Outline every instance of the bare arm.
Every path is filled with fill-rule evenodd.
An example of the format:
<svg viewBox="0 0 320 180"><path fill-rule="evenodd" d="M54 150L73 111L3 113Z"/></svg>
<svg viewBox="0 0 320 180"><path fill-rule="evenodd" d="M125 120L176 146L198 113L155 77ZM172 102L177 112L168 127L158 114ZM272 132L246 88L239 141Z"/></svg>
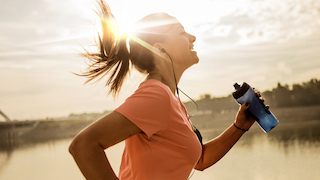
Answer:
<svg viewBox="0 0 320 180"><path fill-rule="evenodd" d="M203 148L202 155L198 163L195 168L195 169L199 170L203 170L211 166L220 160L233 146L240 138L245 132L245 131L238 129L233 125L231 125L228 129L224 131L221 135L203 145ZM246 114L245 110L249 107L245 104L243 104L240 108L237 115L235 123L237 127L241 127L243 129L249 129L255 121L252 117L248 117Z"/></svg>
<svg viewBox="0 0 320 180"><path fill-rule="evenodd" d="M140 129L124 116L114 111L89 126L82 131L75 137L70 146L69 150L86 179L91 180L114 180L118 179L111 167L109 162L103 149L105 149L126 139L135 134L142 132Z"/></svg>

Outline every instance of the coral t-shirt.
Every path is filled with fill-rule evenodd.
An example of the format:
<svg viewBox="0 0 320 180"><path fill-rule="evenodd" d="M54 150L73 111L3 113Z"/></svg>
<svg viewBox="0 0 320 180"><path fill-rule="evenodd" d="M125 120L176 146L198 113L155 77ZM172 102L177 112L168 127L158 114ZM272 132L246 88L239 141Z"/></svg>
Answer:
<svg viewBox="0 0 320 180"><path fill-rule="evenodd" d="M123 115L144 132L135 135L125 140L125 145L119 175L119 180L186 180L201 156L202 148L200 143L196 135L193 131L191 123L187 117L188 116L184 106L181 105L179 99L171 92L170 88L161 82L156 80L150 79L141 83L139 87L132 96L131 96L118 108L115 111Z"/></svg>

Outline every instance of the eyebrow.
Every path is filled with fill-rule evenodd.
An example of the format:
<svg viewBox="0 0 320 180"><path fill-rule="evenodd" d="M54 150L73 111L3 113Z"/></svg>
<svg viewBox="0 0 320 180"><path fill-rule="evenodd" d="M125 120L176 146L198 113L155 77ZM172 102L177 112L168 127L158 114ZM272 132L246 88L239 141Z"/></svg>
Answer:
<svg viewBox="0 0 320 180"><path fill-rule="evenodd" d="M177 29L181 29L185 31L184 27L180 24L178 24Z"/></svg>

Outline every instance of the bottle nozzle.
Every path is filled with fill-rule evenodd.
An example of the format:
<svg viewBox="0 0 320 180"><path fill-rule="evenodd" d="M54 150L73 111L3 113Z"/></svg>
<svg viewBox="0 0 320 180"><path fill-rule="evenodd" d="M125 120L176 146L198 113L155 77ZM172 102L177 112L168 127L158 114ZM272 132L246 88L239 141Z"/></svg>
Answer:
<svg viewBox="0 0 320 180"><path fill-rule="evenodd" d="M234 83L234 85L233 85L236 90L240 88L240 85L238 83Z"/></svg>

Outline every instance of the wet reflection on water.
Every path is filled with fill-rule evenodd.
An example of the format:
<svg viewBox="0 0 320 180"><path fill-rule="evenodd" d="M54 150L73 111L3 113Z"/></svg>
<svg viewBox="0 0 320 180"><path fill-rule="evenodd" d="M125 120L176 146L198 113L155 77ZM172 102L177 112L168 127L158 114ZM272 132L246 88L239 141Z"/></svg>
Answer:
<svg viewBox="0 0 320 180"><path fill-rule="evenodd" d="M318 170L318 166L320 161L320 156L319 154L320 146L319 142L315 143L308 142L302 143L297 138L287 143L273 140L273 139L266 136L257 136L251 139L250 143L242 143L238 144L219 162L204 173L200 172L196 172L197 179L226 179L255 180L287 180L316 179L319 177L320 173Z"/></svg>
<svg viewBox="0 0 320 180"><path fill-rule="evenodd" d="M230 179L249 180L287 180L316 179L320 177L320 173L318 167L320 160L320 123L317 121L310 122L297 125L292 125L280 126L273 130L269 133L265 134L257 127L255 127L247 133L223 159L215 165L202 172L195 171L191 179L198 180L221 179L226 180ZM68 152L68 146L71 141L71 138L64 139L60 138L43 141L29 142L25 145L6 147L1 146L0 157L0 180L18 180L22 179L45 180L57 179L61 180L80 179L84 179ZM117 173L120 163L121 155L124 144L122 143L107 150L107 154ZM217 130L208 131L203 134L207 139L216 136Z"/></svg>

